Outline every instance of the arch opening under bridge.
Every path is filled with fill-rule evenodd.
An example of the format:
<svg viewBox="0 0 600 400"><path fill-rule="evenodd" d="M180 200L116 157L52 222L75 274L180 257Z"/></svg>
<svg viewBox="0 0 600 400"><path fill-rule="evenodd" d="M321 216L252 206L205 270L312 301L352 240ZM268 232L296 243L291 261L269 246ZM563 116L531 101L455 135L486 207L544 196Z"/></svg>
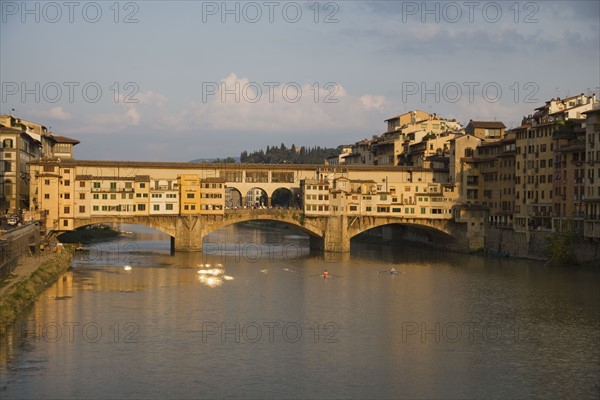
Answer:
<svg viewBox="0 0 600 400"><path fill-rule="evenodd" d="M349 229L349 233L351 241L366 239L380 239L383 243L398 242L412 242L421 243L427 246L439 248L450 249L460 251L465 250L465 243L460 238L456 236L453 230L452 222L447 220L440 220L435 222L417 223L413 221L409 222L403 221L377 221L361 229Z"/></svg>

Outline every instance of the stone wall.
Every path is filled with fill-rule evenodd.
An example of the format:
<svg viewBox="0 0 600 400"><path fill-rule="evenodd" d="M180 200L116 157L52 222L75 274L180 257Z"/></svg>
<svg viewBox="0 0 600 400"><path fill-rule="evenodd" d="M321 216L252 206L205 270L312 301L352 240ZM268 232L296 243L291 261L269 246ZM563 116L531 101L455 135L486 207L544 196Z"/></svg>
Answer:
<svg viewBox="0 0 600 400"><path fill-rule="evenodd" d="M548 255L546 249L546 241L551 232L545 231L516 232L511 229L506 229L490 227L486 232L485 243L485 248L488 254L521 258L544 260L548 260ZM585 240L582 238L576 241L573 250L575 257L575 261L579 263L588 263L596 260L600 260L600 243Z"/></svg>
<svg viewBox="0 0 600 400"><path fill-rule="evenodd" d="M38 223L21 226L3 234L0 241L0 280L6 278L16 267L21 257L30 254L30 251L38 251L37 246L40 240L40 232Z"/></svg>

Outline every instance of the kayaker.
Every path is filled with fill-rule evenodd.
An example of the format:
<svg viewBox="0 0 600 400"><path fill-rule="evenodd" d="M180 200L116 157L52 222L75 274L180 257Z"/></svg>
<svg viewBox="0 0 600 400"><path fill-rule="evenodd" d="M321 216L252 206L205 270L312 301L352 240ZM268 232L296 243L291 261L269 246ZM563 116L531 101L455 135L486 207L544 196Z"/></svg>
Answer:
<svg viewBox="0 0 600 400"><path fill-rule="evenodd" d="M328 278L329 273L328 272L327 270L324 270L323 276L324 278Z"/></svg>

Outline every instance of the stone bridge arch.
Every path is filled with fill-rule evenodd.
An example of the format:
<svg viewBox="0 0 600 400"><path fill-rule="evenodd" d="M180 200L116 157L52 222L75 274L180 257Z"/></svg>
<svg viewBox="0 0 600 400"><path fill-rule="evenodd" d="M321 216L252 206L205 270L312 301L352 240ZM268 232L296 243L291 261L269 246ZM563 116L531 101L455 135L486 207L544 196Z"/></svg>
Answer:
<svg viewBox="0 0 600 400"><path fill-rule="evenodd" d="M81 218L77 218L73 220L73 224L74 229L96 224L111 224L116 223L133 224L146 226L154 229L173 237L177 236L177 216L163 216L141 217L115 217L105 216L107 217Z"/></svg>
<svg viewBox="0 0 600 400"><path fill-rule="evenodd" d="M369 230L379 227L391 225L399 225L410 226L420 228L427 228L432 229L447 235L453 238L455 233L450 220L422 219L413 218L383 217L359 217L355 218L349 217L348 226L348 233L349 239Z"/></svg>
<svg viewBox="0 0 600 400"><path fill-rule="evenodd" d="M241 212L226 213L222 219L216 218L206 221L202 234L205 236L221 228L241 222L254 221L273 221L283 223L297 228L312 237L323 238L326 222L323 218L305 218L303 213L299 210L296 212L291 212L284 210L279 211L258 209L256 210L245 210Z"/></svg>

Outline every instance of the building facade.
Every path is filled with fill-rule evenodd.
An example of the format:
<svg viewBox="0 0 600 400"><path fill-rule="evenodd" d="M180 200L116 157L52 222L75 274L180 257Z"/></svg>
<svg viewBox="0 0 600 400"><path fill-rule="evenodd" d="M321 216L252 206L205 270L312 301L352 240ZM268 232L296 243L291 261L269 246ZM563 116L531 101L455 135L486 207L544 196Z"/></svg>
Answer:
<svg viewBox="0 0 600 400"><path fill-rule="evenodd" d="M30 194L29 187L31 179L29 167L29 162L43 158L57 155L64 158L72 158L73 147L78 141L62 136L55 136L43 125L14 117L10 115L0 115L0 214L21 214L30 207Z"/></svg>

